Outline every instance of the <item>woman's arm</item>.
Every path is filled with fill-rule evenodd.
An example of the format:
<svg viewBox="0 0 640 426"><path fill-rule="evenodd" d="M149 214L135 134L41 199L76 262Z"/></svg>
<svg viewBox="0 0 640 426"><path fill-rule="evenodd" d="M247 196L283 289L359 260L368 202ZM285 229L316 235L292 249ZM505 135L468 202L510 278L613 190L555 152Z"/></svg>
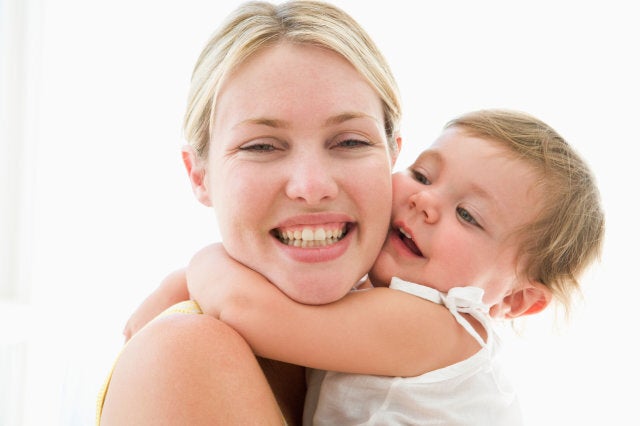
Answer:
<svg viewBox="0 0 640 426"><path fill-rule="evenodd" d="M290 299L259 274L231 259L220 245L212 245L195 255L188 268L187 276L190 293L206 313L213 315L233 327L250 345L257 355L321 369L368 374L400 376L413 376L448 365L466 358L476 352L479 346L458 324L446 308L406 293L386 288L377 288L350 293L337 302L321 306L303 305Z"/></svg>
<svg viewBox="0 0 640 426"><path fill-rule="evenodd" d="M241 425L254 424L282 426L283 418L269 386L251 349L237 332L222 322L206 315L172 314L154 321L138 333L124 348L115 366L101 412L100 426L212 425Z"/></svg>
<svg viewBox="0 0 640 426"><path fill-rule="evenodd" d="M159 314L169 307L175 304L189 299L189 293L187 289L186 272L186 267L173 272L163 279L158 288L145 299L128 320L123 331L126 342L145 325Z"/></svg>

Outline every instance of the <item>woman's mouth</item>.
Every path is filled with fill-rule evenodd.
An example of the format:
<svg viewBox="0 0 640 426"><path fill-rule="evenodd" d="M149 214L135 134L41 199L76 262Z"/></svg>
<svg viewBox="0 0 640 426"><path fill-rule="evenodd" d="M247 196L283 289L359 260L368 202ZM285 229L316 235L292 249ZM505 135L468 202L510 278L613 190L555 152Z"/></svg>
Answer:
<svg viewBox="0 0 640 426"><path fill-rule="evenodd" d="M413 240L412 236L406 231L401 227L397 228L398 235L403 244L413 253L420 257L424 257L422 253Z"/></svg>
<svg viewBox="0 0 640 426"><path fill-rule="evenodd" d="M294 226L274 229L270 232L281 242L289 246L304 248L316 248L329 246L336 243L345 237L352 225L349 223L331 223L333 224Z"/></svg>

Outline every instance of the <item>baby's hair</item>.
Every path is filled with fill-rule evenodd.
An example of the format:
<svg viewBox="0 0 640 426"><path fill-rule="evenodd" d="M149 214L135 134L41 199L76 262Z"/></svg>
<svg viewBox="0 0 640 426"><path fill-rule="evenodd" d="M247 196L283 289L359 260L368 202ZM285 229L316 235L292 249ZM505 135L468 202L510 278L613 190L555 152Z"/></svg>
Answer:
<svg viewBox="0 0 640 426"><path fill-rule="evenodd" d="M525 261L524 273L528 279L539 281L548 287L557 301L569 312L573 295L580 292L578 280L587 267L600 256L604 237L604 215L601 205L599 192L594 177L587 164L567 142L550 126L536 118L521 112L495 109L470 112L450 121L444 128L457 127L472 136L496 142L510 149L516 156L534 167L539 177L539 184L544 200L536 219L516 233L521 242L520 255Z"/></svg>

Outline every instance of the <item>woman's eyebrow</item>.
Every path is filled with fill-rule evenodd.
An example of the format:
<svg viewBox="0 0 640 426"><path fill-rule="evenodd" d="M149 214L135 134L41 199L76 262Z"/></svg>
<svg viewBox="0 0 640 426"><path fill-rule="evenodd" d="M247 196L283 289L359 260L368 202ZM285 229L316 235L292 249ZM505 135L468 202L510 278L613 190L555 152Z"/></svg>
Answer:
<svg viewBox="0 0 640 426"><path fill-rule="evenodd" d="M272 118L264 117L260 117L258 118L252 118L244 120L235 125L234 128L244 125L257 125L266 126L274 128L287 128L291 125L286 121Z"/></svg>
<svg viewBox="0 0 640 426"><path fill-rule="evenodd" d="M266 117L258 117L256 118L250 118L242 121L235 125L234 127L245 125L260 125L275 128L290 128L290 123L284 120ZM337 125L353 119L362 118L367 118L376 121L376 118L364 113L354 112L344 112L328 118L324 123L325 126Z"/></svg>
<svg viewBox="0 0 640 426"><path fill-rule="evenodd" d="M374 117L365 113L355 112L345 112L328 118L325 122L325 126L337 125L353 119L361 118L365 118L370 119L374 121L378 120Z"/></svg>

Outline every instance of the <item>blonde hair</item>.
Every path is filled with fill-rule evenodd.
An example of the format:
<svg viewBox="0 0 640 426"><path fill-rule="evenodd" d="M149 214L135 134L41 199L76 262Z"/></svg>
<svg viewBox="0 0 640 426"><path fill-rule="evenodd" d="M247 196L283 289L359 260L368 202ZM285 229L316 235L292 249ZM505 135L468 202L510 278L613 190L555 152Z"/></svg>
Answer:
<svg viewBox="0 0 640 426"><path fill-rule="evenodd" d="M193 71L187 109L184 121L185 138L194 148L200 157L206 157L208 150L218 94L226 78L246 59L259 50L283 41L318 46L334 51L347 59L379 95L383 105L386 135L392 154L397 152L395 137L398 130L401 113L397 84L384 58L366 32L347 14L335 6L317 1L294 0L278 4L260 1L247 2L236 9L212 36L201 53Z"/></svg>
<svg viewBox="0 0 640 426"><path fill-rule="evenodd" d="M454 127L462 129L470 135L497 142L509 148L517 157L532 165L539 174L539 182L544 199L538 218L516 233L521 242L520 254L526 261L525 271L526 277L540 282L547 286L568 314L573 294L579 293L579 278L589 265L600 256L604 235L604 214L601 206L599 193L593 175L586 163L556 131L539 119L520 112L504 110L482 110L469 113L450 121L444 128Z"/></svg>

